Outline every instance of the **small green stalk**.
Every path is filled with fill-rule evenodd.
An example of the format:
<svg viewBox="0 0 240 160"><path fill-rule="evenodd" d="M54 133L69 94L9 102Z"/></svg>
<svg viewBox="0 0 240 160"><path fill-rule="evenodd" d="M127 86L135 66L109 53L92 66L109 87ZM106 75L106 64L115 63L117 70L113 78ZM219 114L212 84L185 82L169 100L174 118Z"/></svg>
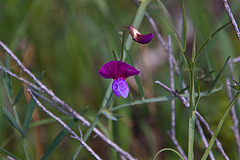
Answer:
<svg viewBox="0 0 240 160"><path fill-rule="evenodd" d="M194 144L194 138L195 122L195 116L196 108L195 103L195 93L194 76L195 64L193 60L191 65L189 73L190 79L190 105L189 116L189 120L188 137L188 158L189 160L193 160L194 158L193 146Z"/></svg>
<svg viewBox="0 0 240 160"><path fill-rule="evenodd" d="M120 61L123 61L124 52L125 44L125 38L126 32L126 28L124 28L122 40L122 51Z"/></svg>

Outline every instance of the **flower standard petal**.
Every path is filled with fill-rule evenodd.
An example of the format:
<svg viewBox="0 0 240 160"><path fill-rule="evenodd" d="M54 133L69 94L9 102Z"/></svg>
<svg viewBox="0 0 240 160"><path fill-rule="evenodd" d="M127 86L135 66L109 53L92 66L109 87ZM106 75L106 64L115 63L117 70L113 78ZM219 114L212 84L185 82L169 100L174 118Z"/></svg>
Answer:
<svg viewBox="0 0 240 160"><path fill-rule="evenodd" d="M115 61L111 61L104 64L99 71L99 74L104 78L108 79L113 78L111 79L116 79L118 78L117 74L118 76L118 61L114 60Z"/></svg>
<svg viewBox="0 0 240 160"><path fill-rule="evenodd" d="M107 62L107 63L103 65L99 71L99 73L103 78L110 79L110 78L114 79L112 86L113 93L118 97L122 96L123 98L127 98L129 92L129 88L126 82L126 78L130 76L138 75L140 72L132 66L124 62L115 60L113 61Z"/></svg>
<svg viewBox="0 0 240 160"><path fill-rule="evenodd" d="M121 78L125 79L130 76L138 75L141 72L139 71L130 65L124 62L120 61L118 61L114 60L114 61L107 62L107 63L103 65L101 69L100 68L99 73L103 78L110 79L110 78L115 79Z"/></svg>
<svg viewBox="0 0 240 160"><path fill-rule="evenodd" d="M114 94L118 97L123 96L121 97L126 98L128 97L129 89L129 88L125 80L121 78L120 78L116 80L115 79L112 85L112 89Z"/></svg>
<svg viewBox="0 0 240 160"><path fill-rule="evenodd" d="M137 70L137 69L130 65L124 62L120 61L117 62L119 62L118 66L119 64L119 73L118 77L119 76L118 78L120 78L127 79L125 78L132 76L137 75L141 72Z"/></svg>
<svg viewBox="0 0 240 160"><path fill-rule="evenodd" d="M142 35L141 34L135 27L131 26L127 27L125 27L129 29L129 33L130 33L134 41L138 42L139 43L144 44L148 43L152 40L153 36L153 35L152 33L148 34Z"/></svg>

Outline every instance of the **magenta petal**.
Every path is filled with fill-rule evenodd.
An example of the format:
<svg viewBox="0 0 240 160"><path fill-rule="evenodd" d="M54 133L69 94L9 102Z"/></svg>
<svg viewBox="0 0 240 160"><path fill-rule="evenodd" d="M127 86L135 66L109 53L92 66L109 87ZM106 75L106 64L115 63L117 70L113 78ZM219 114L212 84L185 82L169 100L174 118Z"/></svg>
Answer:
<svg viewBox="0 0 240 160"><path fill-rule="evenodd" d="M126 98L128 97L129 89L127 84L125 80L120 78L121 79L114 80L113 84L112 85L112 89L114 94L118 97L123 96L121 97Z"/></svg>
<svg viewBox="0 0 240 160"><path fill-rule="evenodd" d="M113 60L115 61L111 61L103 65L101 69L100 68L99 73L103 78L110 79L108 78L116 79L121 78L125 79L130 76L138 75L141 72L139 71L130 65L124 62L120 61Z"/></svg>
<svg viewBox="0 0 240 160"><path fill-rule="evenodd" d="M141 72L139 71L132 66L124 62L120 61L118 61L119 63L119 73L118 77L119 76L118 78L120 78L127 79L125 78L132 76L137 75Z"/></svg>
<svg viewBox="0 0 240 160"><path fill-rule="evenodd" d="M105 63L99 71L99 73L102 77L107 79L112 78L112 79L116 79L118 78L117 74L118 76L118 61L111 61L106 63Z"/></svg>
<svg viewBox="0 0 240 160"><path fill-rule="evenodd" d="M142 44L144 44L148 43L152 40L153 36L153 35L151 32L150 34L140 35L136 38L134 38L132 39Z"/></svg>

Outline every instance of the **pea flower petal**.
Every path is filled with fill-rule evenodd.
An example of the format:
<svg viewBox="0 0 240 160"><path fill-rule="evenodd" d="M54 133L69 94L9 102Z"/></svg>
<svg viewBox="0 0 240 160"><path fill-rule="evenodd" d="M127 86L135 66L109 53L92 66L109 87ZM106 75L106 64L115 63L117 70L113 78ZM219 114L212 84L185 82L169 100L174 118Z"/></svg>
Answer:
<svg viewBox="0 0 240 160"><path fill-rule="evenodd" d="M129 32L133 39L135 41L139 43L144 44L148 43L152 40L153 36L153 35L152 33L148 34L142 35L141 34L135 27L131 26L127 27L125 27L129 29Z"/></svg>
<svg viewBox="0 0 240 160"><path fill-rule="evenodd" d="M126 98L128 97L129 89L129 88L125 80L121 78L120 78L116 80L115 79L112 85L112 89L114 94L118 97L123 96L121 97Z"/></svg>
<svg viewBox="0 0 240 160"><path fill-rule="evenodd" d="M125 79L130 76L138 75L141 72L139 71L130 65L124 62L120 61L118 61L114 60L114 61L107 62L107 63L103 65L101 69L100 68L99 73L103 78L110 79L110 78L115 79L121 78Z"/></svg>
<svg viewBox="0 0 240 160"><path fill-rule="evenodd" d="M112 86L113 93L118 97L122 96L123 98L127 98L129 92L129 88L126 82L126 78L130 76L138 75L141 72L139 71L130 65L124 62L115 60L113 61L107 62L107 63L103 65L99 71L99 73L103 78L110 79L114 79Z"/></svg>

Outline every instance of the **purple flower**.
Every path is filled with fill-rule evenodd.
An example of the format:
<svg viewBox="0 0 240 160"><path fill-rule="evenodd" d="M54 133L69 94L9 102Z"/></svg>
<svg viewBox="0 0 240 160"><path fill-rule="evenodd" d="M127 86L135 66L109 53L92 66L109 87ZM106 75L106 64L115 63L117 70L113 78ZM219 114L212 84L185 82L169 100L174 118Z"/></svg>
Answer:
<svg viewBox="0 0 240 160"><path fill-rule="evenodd" d="M153 36L153 35L152 33L148 34L142 35L141 34L136 28L132 26L129 26L125 28L128 28L131 35L134 41L136 41L142 44L144 44L148 43L152 40Z"/></svg>
<svg viewBox="0 0 240 160"><path fill-rule="evenodd" d="M130 65L124 62L115 60L113 61L107 62L107 63L103 65L101 69L100 68L99 73L103 78L110 79L114 79L112 86L113 93L118 97L122 96L123 98L127 98L129 91L129 90L128 86L126 82L126 78L132 76L137 75L141 72L139 71Z"/></svg>

